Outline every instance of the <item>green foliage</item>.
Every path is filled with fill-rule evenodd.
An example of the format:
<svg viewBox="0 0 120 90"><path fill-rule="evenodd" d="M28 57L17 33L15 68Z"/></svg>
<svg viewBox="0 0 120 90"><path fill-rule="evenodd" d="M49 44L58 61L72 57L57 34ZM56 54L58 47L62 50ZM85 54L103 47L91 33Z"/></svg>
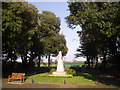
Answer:
<svg viewBox="0 0 120 90"><path fill-rule="evenodd" d="M73 69L69 69L68 71L67 69L67 74L76 75L76 71Z"/></svg>
<svg viewBox="0 0 120 90"><path fill-rule="evenodd" d="M66 22L67 20L68 26L71 28L75 28L78 24L82 29L83 30L79 32L80 41L81 45L79 49L77 50L82 53L81 54L77 54L78 58L80 56L86 56L87 58L88 64L90 64L90 61L94 61L95 59L98 55L103 57L104 66L105 66L106 58L106 54L110 56L113 55L113 56L119 53L119 50L116 49L119 49L120 45L117 46L116 43L116 41L118 45L119 43L119 39L118 41L119 36L119 32L120 26L118 23L119 23L119 16L118 14L120 10L120 3L116 2L100 2L102 3L96 2L77 2L71 1L73 2L69 2L68 5L70 13L69 16L66 17Z"/></svg>
<svg viewBox="0 0 120 90"><path fill-rule="evenodd" d="M43 43L45 47L44 46L45 52L48 56L49 55L54 54L55 56L58 55L58 51L64 51L64 54L66 54L68 49L67 49L66 45L66 41L64 35L60 34L59 35L60 27L60 21L59 17L55 17L57 16L53 13L48 11L43 11L42 14L39 14L39 17L41 21L41 29L43 33L42 35L41 42L43 42Z"/></svg>
<svg viewBox="0 0 120 90"><path fill-rule="evenodd" d="M2 33L3 43L2 41L3 48L3 52L7 54L8 54L7 58L11 58L12 61L13 57L15 61L16 59L15 57L19 56L17 55L22 55L22 58L24 62L27 62L27 55L29 50L30 52L30 48L32 44L32 40L31 39L34 34L36 30L37 20L38 11L37 8L36 8L31 4L26 3L28 2L3 2L2 9L2 25L3 25L2 29Z"/></svg>
<svg viewBox="0 0 120 90"><path fill-rule="evenodd" d="M57 56L59 51L63 51L63 55L64 55L66 54L68 49L67 50L66 41L64 35L60 34L59 35L60 27L60 21L59 17L58 17L53 13L49 11L43 11L42 14L39 14L39 18L41 22L41 25L40 30L42 30L42 35L40 41L43 43L44 47L44 51L47 56L48 54L48 67L50 67L50 55Z"/></svg>
<svg viewBox="0 0 120 90"><path fill-rule="evenodd" d="M53 68L50 70L50 73L57 71L55 70L57 69Z"/></svg>
<svg viewBox="0 0 120 90"><path fill-rule="evenodd" d="M53 13L49 11L42 11L42 14L39 14L39 19L40 17L42 27L41 27L44 33L45 31L46 34L50 32L48 31L54 30L52 31L59 32L60 30L60 18L59 17L55 17L57 16Z"/></svg>
<svg viewBox="0 0 120 90"><path fill-rule="evenodd" d="M66 41L64 35L60 34L59 35L60 27L60 18L58 17L53 13L49 11L44 11L40 14L38 14L38 10L37 9L34 5L30 4L27 3L29 2L3 2L2 9L2 36L3 40L2 44L3 54L7 54L7 59L16 60L17 56L21 56L23 63L27 65L28 59L30 64L31 62L32 64L33 59L37 57L39 57L39 62L38 67L40 66L41 56L48 55L50 56L51 54L55 56L57 55L59 50L63 51L64 56L67 52ZM28 55L29 53L29 57ZM50 62L50 59L49 60Z"/></svg>
<svg viewBox="0 0 120 90"><path fill-rule="evenodd" d="M87 73L78 73L77 76L83 76L85 78L89 79L94 80L94 78L91 74Z"/></svg>

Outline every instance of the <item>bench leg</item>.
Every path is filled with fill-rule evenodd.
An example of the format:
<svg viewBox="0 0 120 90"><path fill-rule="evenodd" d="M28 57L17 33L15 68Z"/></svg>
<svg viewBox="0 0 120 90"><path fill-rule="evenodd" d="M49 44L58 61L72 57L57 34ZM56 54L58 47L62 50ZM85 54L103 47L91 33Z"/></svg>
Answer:
<svg viewBox="0 0 120 90"><path fill-rule="evenodd" d="M22 77L20 80L21 84L22 82Z"/></svg>
<svg viewBox="0 0 120 90"><path fill-rule="evenodd" d="M24 77L23 79L23 84L24 82Z"/></svg>
<svg viewBox="0 0 120 90"><path fill-rule="evenodd" d="M9 83L9 78L8 81Z"/></svg>

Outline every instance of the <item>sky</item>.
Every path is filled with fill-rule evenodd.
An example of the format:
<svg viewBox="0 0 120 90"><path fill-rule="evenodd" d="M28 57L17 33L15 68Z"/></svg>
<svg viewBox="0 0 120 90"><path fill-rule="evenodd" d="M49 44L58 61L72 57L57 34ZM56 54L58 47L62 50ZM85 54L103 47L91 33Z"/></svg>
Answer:
<svg viewBox="0 0 120 90"><path fill-rule="evenodd" d="M65 57L64 55L64 61L72 61L73 59L78 60L82 60L81 61L86 60L83 58L82 57L77 59L77 58L75 59L75 55L73 55L77 53L76 49L79 48L80 44L79 42L79 38L77 32L78 31L82 30L81 29L80 27L76 27L75 29L71 29L68 27L66 22L64 18L69 15L68 4L67 2L27 2L33 4L39 11L39 13L43 13L41 12L45 10L53 12L57 17L60 17L61 23L60 29L61 27L60 33L64 35L65 35L66 42L67 42L66 44L68 48L68 53L67 53Z"/></svg>

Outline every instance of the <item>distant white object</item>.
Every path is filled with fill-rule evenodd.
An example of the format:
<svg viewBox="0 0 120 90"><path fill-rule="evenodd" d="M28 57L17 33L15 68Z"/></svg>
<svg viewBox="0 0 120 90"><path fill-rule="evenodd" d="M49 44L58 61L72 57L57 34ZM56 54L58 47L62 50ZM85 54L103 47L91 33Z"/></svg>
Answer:
<svg viewBox="0 0 120 90"><path fill-rule="evenodd" d="M62 55L62 52L60 50L58 57L57 68L56 72L51 73L54 75L66 75L66 72L64 71L64 67Z"/></svg>
<svg viewBox="0 0 120 90"><path fill-rule="evenodd" d="M22 62L22 61L21 57L18 57L16 61L18 62Z"/></svg>

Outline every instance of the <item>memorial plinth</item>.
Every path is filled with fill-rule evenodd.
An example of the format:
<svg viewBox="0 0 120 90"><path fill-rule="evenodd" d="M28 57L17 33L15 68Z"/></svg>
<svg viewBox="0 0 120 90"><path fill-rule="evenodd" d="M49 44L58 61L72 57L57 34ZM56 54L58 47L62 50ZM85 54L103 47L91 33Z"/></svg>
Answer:
<svg viewBox="0 0 120 90"><path fill-rule="evenodd" d="M56 75L60 76L59 75L65 76L64 75L66 76L66 72L64 70L64 66L62 56L62 52L60 50L58 57L57 65L57 69L56 72L53 72L52 75L58 76Z"/></svg>

